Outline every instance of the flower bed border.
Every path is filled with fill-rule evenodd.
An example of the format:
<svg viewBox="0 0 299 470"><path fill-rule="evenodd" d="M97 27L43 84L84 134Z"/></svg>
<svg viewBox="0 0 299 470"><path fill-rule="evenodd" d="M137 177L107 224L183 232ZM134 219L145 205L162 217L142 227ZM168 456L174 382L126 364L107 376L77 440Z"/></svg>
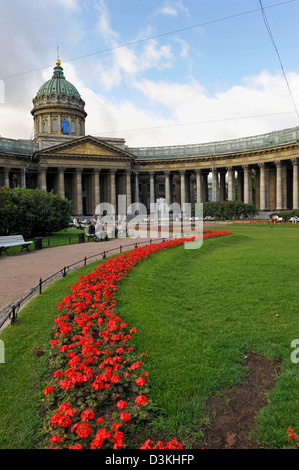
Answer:
<svg viewBox="0 0 299 470"><path fill-rule="evenodd" d="M196 240L194 236L169 240L136 248L108 259L92 272L84 276L79 277L79 281L70 287L71 291L58 305L58 313L54 321L54 330L50 355L52 378L44 390L43 406L46 412L44 428L50 448L87 449L108 449L137 448L131 437L150 419L151 404L146 395L149 390L149 379L142 362L143 352L138 358L131 343L132 334L138 331L130 327L116 312L116 299L117 285L126 273L142 260L163 249L176 246ZM138 449L182 449L183 445L174 438L166 443L158 440L155 445L151 439L147 439L143 444L137 444ZM203 234L203 238L217 237L233 233L226 231L210 231Z"/></svg>

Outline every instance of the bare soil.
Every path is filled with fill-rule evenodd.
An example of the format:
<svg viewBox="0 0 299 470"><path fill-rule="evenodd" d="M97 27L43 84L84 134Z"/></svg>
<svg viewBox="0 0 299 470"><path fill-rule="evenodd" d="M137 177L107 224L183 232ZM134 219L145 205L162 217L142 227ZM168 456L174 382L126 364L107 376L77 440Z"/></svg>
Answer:
<svg viewBox="0 0 299 470"><path fill-rule="evenodd" d="M267 405L267 395L271 389L275 386L280 370L280 365L281 361L276 360L272 361L266 358L253 353L247 353L245 366L248 367L248 373L240 385L230 388L220 390L215 396L211 397L208 404L212 421L210 426L204 429L205 439L204 449L261 449L264 448L255 441L256 421L255 419L258 412Z"/></svg>

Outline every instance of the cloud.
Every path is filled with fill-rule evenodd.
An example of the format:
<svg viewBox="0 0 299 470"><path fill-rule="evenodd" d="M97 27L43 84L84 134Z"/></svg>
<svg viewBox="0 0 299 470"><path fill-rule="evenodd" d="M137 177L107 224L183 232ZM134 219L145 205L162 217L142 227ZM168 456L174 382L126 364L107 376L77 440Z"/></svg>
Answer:
<svg viewBox="0 0 299 470"><path fill-rule="evenodd" d="M98 4L96 4L95 10L99 12L98 26L98 30L103 37L107 42L117 39L118 35L118 33L112 29L111 25L110 24L110 15L109 11L106 6L104 0L100 0Z"/></svg>
<svg viewBox="0 0 299 470"><path fill-rule="evenodd" d="M182 1L167 1L163 5L159 7L154 11L153 16L159 16L157 15L168 16L176 17L180 14L185 13L183 14L188 14L188 8L183 5Z"/></svg>
<svg viewBox="0 0 299 470"><path fill-rule="evenodd" d="M68 8L73 9L77 9L79 7L78 0L55 0L59 3Z"/></svg>

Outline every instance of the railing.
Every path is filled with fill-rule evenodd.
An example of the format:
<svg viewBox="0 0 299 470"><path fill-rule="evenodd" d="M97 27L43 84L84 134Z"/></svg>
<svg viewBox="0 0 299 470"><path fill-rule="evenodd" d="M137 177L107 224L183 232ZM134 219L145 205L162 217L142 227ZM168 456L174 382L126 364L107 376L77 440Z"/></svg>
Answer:
<svg viewBox="0 0 299 470"><path fill-rule="evenodd" d="M31 289L24 297L13 304L9 304L0 310L0 330L9 319L12 325L14 324L17 318L21 307L25 302L30 300L34 296L42 293L42 289L58 279L62 277L66 277L67 273L79 268L88 264L87 261L92 258L105 259L111 252L122 253L124 248L126 249L130 247L136 248L143 244L150 244L154 241L158 240L164 242L166 240L159 238L152 240L152 239L141 242L136 242L131 244L121 245L118 247L113 248L109 250L106 250L100 253L86 257L70 265L64 267L52 275L45 279L40 279L39 283Z"/></svg>
<svg viewBox="0 0 299 470"><path fill-rule="evenodd" d="M299 127L291 128L259 135L223 141L210 142L198 144L179 145L158 147L135 147L137 148L126 147L127 151L137 156L137 160L159 159L166 158L197 157L204 156L208 157L254 150L267 148L295 142L299 141Z"/></svg>

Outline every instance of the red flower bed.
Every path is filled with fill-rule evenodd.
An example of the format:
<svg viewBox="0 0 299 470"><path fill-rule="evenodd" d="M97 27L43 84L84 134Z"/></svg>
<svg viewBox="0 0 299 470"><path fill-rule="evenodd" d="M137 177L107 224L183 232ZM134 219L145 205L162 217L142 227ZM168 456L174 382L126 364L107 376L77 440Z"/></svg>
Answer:
<svg viewBox="0 0 299 470"><path fill-rule="evenodd" d="M128 271L139 262L160 250L194 240L193 238L171 239L165 242L145 246L116 256L99 265L93 272L79 278L79 281L71 286L71 291L58 305L59 314L55 317L53 338L50 342L51 346L51 371L53 378L44 390L44 403L46 411L45 430L49 438L49 446L53 448L86 449L151 448L179 449L183 447L178 441L172 440L165 444L160 440L156 444L148 438L144 444L137 444L132 440L134 433L144 428L150 416L151 404L146 395L149 389L148 373L143 369L142 354L137 358L130 343L132 336L137 330L129 326L116 312L116 299L117 285ZM221 236L232 232L207 232L203 237Z"/></svg>

